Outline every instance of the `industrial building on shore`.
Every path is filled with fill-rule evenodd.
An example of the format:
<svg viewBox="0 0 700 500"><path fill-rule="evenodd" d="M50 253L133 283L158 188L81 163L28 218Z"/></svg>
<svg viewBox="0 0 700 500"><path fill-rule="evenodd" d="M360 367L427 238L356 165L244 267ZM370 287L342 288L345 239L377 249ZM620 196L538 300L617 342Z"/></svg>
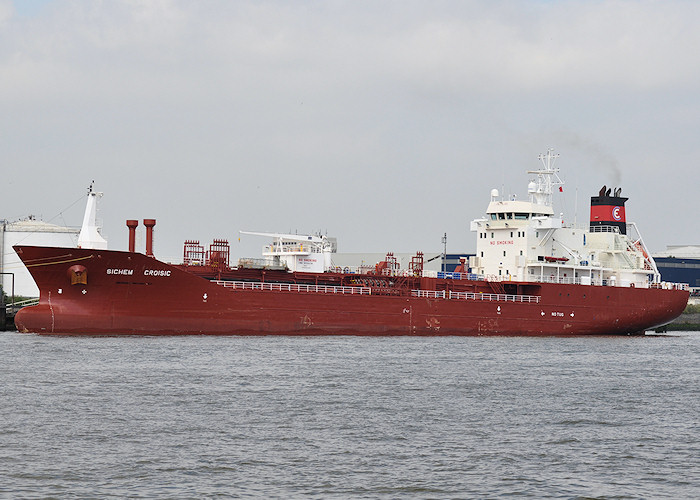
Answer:
<svg viewBox="0 0 700 500"><path fill-rule="evenodd" d="M664 251L658 252L653 255L655 261L658 269L661 274L663 281L688 283L691 291L691 302L695 302L700 296L700 245L669 245Z"/></svg>

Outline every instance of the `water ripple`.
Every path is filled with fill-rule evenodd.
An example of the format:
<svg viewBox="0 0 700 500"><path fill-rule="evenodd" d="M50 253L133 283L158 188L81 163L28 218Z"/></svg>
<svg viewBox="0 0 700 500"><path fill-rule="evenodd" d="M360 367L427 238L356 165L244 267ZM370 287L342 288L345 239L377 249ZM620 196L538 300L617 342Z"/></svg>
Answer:
<svg viewBox="0 0 700 500"><path fill-rule="evenodd" d="M508 496L542 498L696 498L700 487L700 371L700 334L631 338L450 338L262 337L49 338L6 332L0 335L0 402L3 419L0 436L0 498L168 498L179 497L288 498L488 498Z"/></svg>

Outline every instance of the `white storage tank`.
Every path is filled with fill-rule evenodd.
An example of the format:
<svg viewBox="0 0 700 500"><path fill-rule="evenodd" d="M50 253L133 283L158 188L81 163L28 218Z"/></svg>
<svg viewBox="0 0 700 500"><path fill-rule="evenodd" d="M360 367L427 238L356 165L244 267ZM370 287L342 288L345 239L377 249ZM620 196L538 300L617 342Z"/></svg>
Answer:
<svg viewBox="0 0 700 500"><path fill-rule="evenodd" d="M34 297L39 297L39 290L26 267L24 266L12 247L17 244L40 246L50 246L73 247L77 246L80 228L65 227L47 223L30 216L26 219L14 222L9 222L5 220L0 220L0 246L2 250L0 257L0 272L5 273L0 275L0 283L6 295L10 296L12 293L14 276L14 292L15 296Z"/></svg>

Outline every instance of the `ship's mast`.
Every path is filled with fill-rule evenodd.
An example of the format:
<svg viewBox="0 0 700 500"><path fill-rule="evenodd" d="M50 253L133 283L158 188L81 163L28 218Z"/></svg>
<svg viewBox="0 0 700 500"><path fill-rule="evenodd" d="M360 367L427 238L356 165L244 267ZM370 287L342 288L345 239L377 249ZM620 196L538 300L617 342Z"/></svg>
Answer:
<svg viewBox="0 0 700 500"><path fill-rule="evenodd" d="M553 154L553 148L549 148L546 154L539 154L538 159L543 163L543 168L539 170L530 170L526 172L529 174L536 174L537 178L529 183L528 188L528 192L531 202L539 205L543 205L551 207L553 206L552 196L553 192L553 187L557 185L561 186L565 183L558 177L559 168L555 168L554 163L560 154Z"/></svg>
<svg viewBox="0 0 700 500"><path fill-rule="evenodd" d="M101 235L96 221L97 201L104 194L101 192L95 192L93 188L94 181L89 185L86 207L83 222L78 239L78 248L101 249L108 249L107 241Z"/></svg>

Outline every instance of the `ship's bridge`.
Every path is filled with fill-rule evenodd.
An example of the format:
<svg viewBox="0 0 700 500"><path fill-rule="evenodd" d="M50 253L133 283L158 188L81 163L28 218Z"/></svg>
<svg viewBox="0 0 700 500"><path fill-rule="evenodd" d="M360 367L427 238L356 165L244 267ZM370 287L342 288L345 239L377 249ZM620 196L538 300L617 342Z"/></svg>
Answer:
<svg viewBox="0 0 700 500"><path fill-rule="evenodd" d="M549 216L553 215L553 208L549 206L536 204L531 202L514 200L508 201L500 201L492 200L489 204L487 210L487 219L492 220L527 220L533 217L542 216Z"/></svg>

